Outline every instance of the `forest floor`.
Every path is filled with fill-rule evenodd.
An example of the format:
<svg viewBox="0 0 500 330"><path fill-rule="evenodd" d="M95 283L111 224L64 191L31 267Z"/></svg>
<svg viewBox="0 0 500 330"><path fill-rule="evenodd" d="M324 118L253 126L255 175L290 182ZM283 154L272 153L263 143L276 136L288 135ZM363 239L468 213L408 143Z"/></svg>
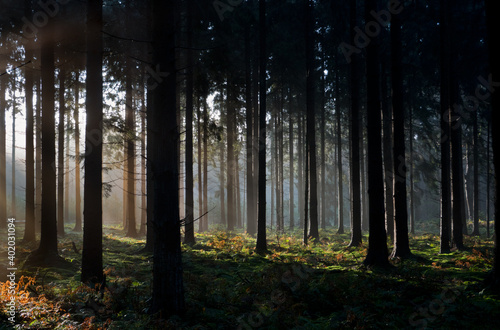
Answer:
<svg viewBox="0 0 500 330"><path fill-rule="evenodd" d="M63 269L47 268L24 270L20 267L16 274L17 292L16 328L29 329L281 329L500 329L500 298L485 291L483 282L493 264L493 241L477 237L465 237L467 251L439 255L439 237L431 234L410 235L410 244L416 259L403 261L393 260L394 268L386 271L366 269L362 264L367 251L367 236L360 248L349 248L350 234L337 235L333 230L321 231L321 241L307 246L302 245L299 231L279 236L268 231L268 255L254 254L255 239L243 233L228 233L217 231L196 235L197 243L193 247L183 246L183 258L186 314L162 320L147 314L151 296L152 256L140 252L144 245L144 239L127 239L119 228L106 227L104 239L104 264L107 281L106 289L100 293L80 283L80 269L82 241L82 234L70 232L68 226L68 234L59 240L59 253L72 265ZM2 243L0 250L0 329L12 329L5 313L8 286L6 282L7 257L6 244ZM23 243L18 239L16 261L20 266L30 251L37 246Z"/></svg>

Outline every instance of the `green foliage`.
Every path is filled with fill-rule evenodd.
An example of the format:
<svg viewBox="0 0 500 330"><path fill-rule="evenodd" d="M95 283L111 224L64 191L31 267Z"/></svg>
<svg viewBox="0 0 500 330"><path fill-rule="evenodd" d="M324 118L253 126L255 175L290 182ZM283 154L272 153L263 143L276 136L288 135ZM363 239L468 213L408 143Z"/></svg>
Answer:
<svg viewBox="0 0 500 330"><path fill-rule="evenodd" d="M439 237L430 234L411 237L411 247L417 258L405 261L394 260L395 269L388 272L371 271L361 266L366 253L366 245L356 248L348 248L349 234L338 235L331 231L322 231L319 242L303 246L300 231L277 236L269 231L269 253L265 255L254 254L255 239L245 233L216 231L196 235L197 243L193 246L183 246L183 263L187 310L185 315L160 320L147 314L151 292L152 259L150 255L140 253L145 241L127 238L117 228L107 227L103 238L106 287L96 290L80 283L80 273L61 269L39 269L32 272L22 271L17 276L26 275L20 288L29 294L19 307L18 322L25 328L51 327L58 329L205 329L262 328L277 329L300 328L314 329L411 328L475 328L479 324L488 328L499 328L500 299L484 293L482 283L493 262L493 242L476 237L466 237L466 244L471 250L439 255ZM62 256L76 265L80 264L80 255L73 248L73 241L78 252L81 248L81 234L70 233L60 241L59 249ZM27 254L31 247L19 245L21 255Z"/></svg>

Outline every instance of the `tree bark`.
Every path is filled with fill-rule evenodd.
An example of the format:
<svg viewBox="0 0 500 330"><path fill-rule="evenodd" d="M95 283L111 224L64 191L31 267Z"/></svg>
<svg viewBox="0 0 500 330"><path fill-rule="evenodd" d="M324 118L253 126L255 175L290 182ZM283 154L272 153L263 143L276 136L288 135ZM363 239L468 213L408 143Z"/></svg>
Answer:
<svg viewBox="0 0 500 330"><path fill-rule="evenodd" d="M65 220L64 217L64 154L65 150L64 145L64 138L65 132L64 125L65 103L65 72L64 68L61 68L59 74L59 112L58 135L58 154L57 177L57 218L58 236L65 236L64 225Z"/></svg>
<svg viewBox="0 0 500 330"><path fill-rule="evenodd" d="M0 228L7 228L7 210L6 187L6 125L5 116L7 107L5 99L6 87L7 86L6 81L7 77L7 75L0 76ZM6 63L0 60L0 72L5 72L6 68Z"/></svg>
<svg viewBox="0 0 500 330"><path fill-rule="evenodd" d="M392 72L392 101L394 121L394 140L393 157L394 165L393 169L394 177L394 195L395 225L394 248L390 258L397 258L406 259L412 255L409 247L406 180L407 169L406 165L405 144L405 118L402 64L401 22L398 15L393 15L391 21L391 44Z"/></svg>
<svg viewBox="0 0 500 330"><path fill-rule="evenodd" d="M102 247L102 166L103 132L102 128L103 120L103 98L102 94L103 86L102 72L103 56L103 43L101 31L103 26L102 7L102 0L88 0L87 11L87 57L86 102L87 114L85 143L86 147L85 152L84 201L84 224L81 280L85 283L102 283L104 279L103 268Z"/></svg>
<svg viewBox="0 0 500 330"><path fill-rule="evenodd" d="M340 234L344 233L343 192L343 177L342 154L342 137L341 114L339 97L340 95L340 86L339 71L337 67L336 74L336 95L337 95L335 103L336 118L337 130L337 157L338 179L338 202L338 229L337 233Z"/></svg>
<svg viewBox="0 0 500 330"><path fill-rule="evenodd" d="M367 100L368 126L367 130L368 146L368 161L369 165L368 172L369 232L369 241L368 252L364 264L368 266L378 266L385 267L389 265L388 261L387 238L385 227L384 186L382 162L381 137L381 117L380 98L378 41L375 37L370 43L367 48ZM377 0L365 0L365 17L366 21L371 20L371 11L377 11Z"/></svg>
<svg viewBox="0 0 500 330"><path fill-rule="evenodd" d="M350 65L350 83L351 105L351 123L350 127L351 143L351 162L350 166L351 192L351 238L350 247L357 247L362 243L361 222L361 202L360 179L360 152L359 145L360 141L359 120L360 107L359 102L360 95L359 94L361 77L359 68L360 66L359 56L353 53ZM354 41L356 34L354 29L357 25L357 0L350 0L350 21L351 41Z"/></svg>
<svg viewBox="0 0 500 330"><path fill-rule="evenodd" d="M316 138L315 133L316 129L315 118L315 79L314 50L315 41L314 38L314 19L313 10L314 4L312 0L308 0L306 11L306 73L307 71L306 83L307 132L306 136L308 148L310 189L310 230L309 235L317 241L319 240L318 223L317 186Z"/></svg>
<svg viewBox="0 0 500 330"><path fill-rule="evenodd" d="M127 237L137 237L136 219L135 212L135 111L132 96L132 66L131 59L127 55L126 64L126 82L125 119L126 149L126 161L127 183L126 187L127 197L126 195L127 202L126 204L127 208L126 212L128 220L127 223Z"/></svg>
<svg viewBox="0 0 500 330"><path fill-rule="evenodd" d="M253 143L253 120L252 93L251 68L251 59L250 54L251 50L250 43L250 27L245 27L245 88L246 96L245 94L246 108L246 175L247 197L246 209L247 217L247 233L253 236L256 234L256 226L253 183L254 179L253 159L254 155L253 152L254 148Z"/></svg>
<svg viewBox="0 0 500 330"><path fill-rule="evenodd" d="M80 75L78 71L76 73L74 90L75 96L75 107L74 111L75 133L74 131L75 137L75 226L73 230L77 232L82 232L82 216L81 207L80 166L80 135L79 114L79 110L80 86L79 79Z"/></svg>
<svg viewBox="0 0 500 330"><path fill-rule="evenodd" d="M266 7L265 0L259 0L259 49L260 71L259 75L260 89L259 95L260 99L259 124L259 152L258 156L259 160L258 179L258 220L257 237L256 250L261 253L267 250L266 233L266 94L267 90L266 81L266 66L267 62L266 39Z"/></svg>
<svg viewBox="0 0 500 330"><path fill-rule="evenodd" d="M151 307L151 313L161 312L162 317L181 313L185 310L182 272L180 223L179 206L179 166L178 162L179 138L179 129L176 116L176 68L175 39L176 13L175 9L177 1L173 0L153 0L153 63L158 63L159 69L168 74L153 91L153 118L154 123L151 132L155 149L151 167L154 178L154 212L155 218L153 224L155 233L153 262L153 285Z"/></svg>

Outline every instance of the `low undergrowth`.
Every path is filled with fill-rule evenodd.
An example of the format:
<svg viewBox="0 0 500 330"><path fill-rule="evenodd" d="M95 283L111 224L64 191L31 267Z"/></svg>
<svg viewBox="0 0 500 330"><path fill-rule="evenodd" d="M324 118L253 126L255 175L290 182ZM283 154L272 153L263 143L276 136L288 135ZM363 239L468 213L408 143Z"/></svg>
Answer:
<svg viewBox="0 0 500 330"><path fill-rule="evenodd" d="M439 237L428 234L412 236L410 242L415 258L408 260L392 260L394 268L388 271L367 269L361 265L367 251L367 237L361 247L347 247L350 240L349 234L338 235L329 230L321 232L321 240L304 247L299 232L277 235L268 231L268 254L254 253L255 238L240 232L230 233L219 231L197 234L195 246L183 246L184 280L187 310L184 315L161 320L147 313L151 294L152 256L141 252L145 240L125 238L121 231L107 227L104 238L104 263L107 282L106 287L98 291L80 283L81 233L69 233L59 241L59 253L69 262L70 268L40 268L18 271L16 275L16 328L29 329L251 329L318 329L337 328L341 329L484 328L500 328L500 299L484 290L483 282L493 263L493 241L475 237L465 237L468 251L456 251L446 254L439 254ZM0 274L0 330L14 327L7 321L7 284L3 281L7 274ZM20 265L34 246L18 243L16 260ZM4 272L8 260L4 246L0 252L0 272Z"/></svg>

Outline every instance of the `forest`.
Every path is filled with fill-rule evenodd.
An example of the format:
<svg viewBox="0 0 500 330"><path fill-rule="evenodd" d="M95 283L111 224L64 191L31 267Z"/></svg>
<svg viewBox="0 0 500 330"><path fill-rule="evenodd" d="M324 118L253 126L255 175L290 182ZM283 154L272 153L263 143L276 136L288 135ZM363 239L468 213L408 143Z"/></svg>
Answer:
<svg viewBox="0 0 500 330"><path fill-rule="evenodd" d="M500 53L494 44L500 40L493 0L346 0L0 0L0 329L500 329L500 247L498 239L498 188L500 104Z"/></svg>

